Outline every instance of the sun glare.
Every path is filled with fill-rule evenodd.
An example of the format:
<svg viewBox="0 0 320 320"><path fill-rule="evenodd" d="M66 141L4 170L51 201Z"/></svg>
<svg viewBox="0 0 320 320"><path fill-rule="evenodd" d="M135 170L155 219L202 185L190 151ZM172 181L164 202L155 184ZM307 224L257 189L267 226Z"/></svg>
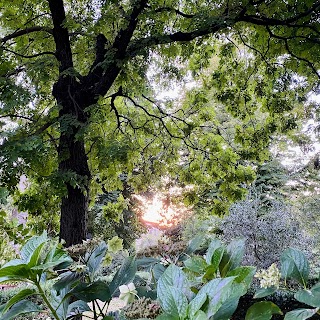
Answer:
<svg viewBox="0 0 320 320"><path fill-rule="evenodd" d="M134 196L140 203L140 209L142 213L141 217L144 222L153 226L161 227L165 228L175 226L189 210L186 207L181 205L180 206L171 204L166 201L166 197L160 194L156 194L152 199L139 195Z"/></svg>

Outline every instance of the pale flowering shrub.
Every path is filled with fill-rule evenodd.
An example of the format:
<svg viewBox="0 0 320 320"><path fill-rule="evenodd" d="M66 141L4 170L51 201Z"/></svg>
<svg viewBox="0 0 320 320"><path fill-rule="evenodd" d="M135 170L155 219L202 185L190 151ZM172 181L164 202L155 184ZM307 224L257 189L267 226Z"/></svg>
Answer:
<svg viewBox="0 0 320 320"><path fill-rule="evenodd" d="M280 272L276 264L274 262L267 270L263 269L256 273L254 276L260 280L260 286L261 288L265 288L274 287L279 288L280 284L281 273Z"/></svg>
<svg viewBox="0 0 320 320"><path fill-rule="evenodd" d="M150 228L147 233L141 234L140 238L136 239L135 244L135 249L137 253L144 251L146 249L157 246L160 242L165 243L170 241L168 237L164 234L164 232L156 228Z"/></svg>

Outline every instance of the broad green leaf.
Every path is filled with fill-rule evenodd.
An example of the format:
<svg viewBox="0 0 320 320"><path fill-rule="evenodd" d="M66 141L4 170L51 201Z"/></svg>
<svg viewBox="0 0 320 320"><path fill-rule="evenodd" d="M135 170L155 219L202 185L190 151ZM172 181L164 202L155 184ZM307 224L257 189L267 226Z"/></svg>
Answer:
<svg viewBox="0 0 320 320"><path fill-rule="evenodd" d="M201 310L200 310L190 319L199 320L207 320L207 317L205 313Z"/></svg>
<svg viewBox="0 0 320 320"><path fill-rule="evenodd" d="M21 257L25 262L29 263L29 262L31 258L34 254L37 248L44 243L48 241L47 233L45 231L39 236L35 236L29 239L26 243L21 249L20 253Z"/></svg>
<svg viewBox="0 0 320 320"><path fill-rule="evenodd" d="M316 314L319 309L320 308L315 308L317 309L297 309L289 312L285 314L284 320L304 320L310 318L314 315Z"/></svg>
<svg viewBox="0 0 320 320"><path fill-rule="evenodd" d="M236 277L234 281L237 283L245 285L248 289L252 281L254 275L256 271L256 269L255 267L247 266L242 266L244 267L239 267L232 270L228 272L227 276L234 276Z"/></svg>
<svg viewBox="0 0 320 320"><path fill-rule="evenodd" d="M15 318L19 315L35 312L39 312L42 310L36 304L28 300L22 300L13 305L9 311L3 314L0 318L0 320L10 320Z"/></svg>
<svg viewBox="0 0 320 320"><path fill-rule="evenodd" d="M50 303L55 310L60 319L66 319L67 315L67 312L70 299L68 298L67 294L70 290L71 286L67 284L58 292L53 287L50 293Z"/></svg>
<svg viewBox="0 0 320 320"><path fill-rule="evenodd" d="M304 254L300 251L292 248L288 248L282 253L280 261L281 261L281 272L283 277L288 278L292 278L296 280L305 286L307 282L309 274L310 269L309 264Z"/></svg>
<svg viewBox="0 0 320 320"><path fill-rule="evenodd" d="M67 311L67 315L68 317L71 313L74 314L81 314L86 311L91 311L91 310L87 303L83 301L79 300L74 302L70 304L69 305Z"/></svg>
<svg viewBox="0 0 320 320"><path fill-rule="evenodd" d="M67 272L61 274L59 277L58 281L54 284L53 288L58 292L68 285L72 285L73 284L81 278L81 274L76 272L67 271Z"/></svg>
<svg viewBox="0 0 320 320"><path fill-rule="evenodd" d="M282 315L282 313L279 307L273 303L268 301L261 301L263 302L258 302L252 305L247 311L246 315L245 320L270 320L274 314L278 314Z"/></svg>
<svg viewBox="0 0 320 320"><path fill-rule="evenodd" d="M190 285L184 273L180 268L173 264L171 264L165 271L159 279L158 282L158 286L160 282L161 288L163 283L166 286L172 286L178 289L186 295L189 300L193 295L192 291L190 289Z"/></svg>
<svg viewBox="0 0 320 320"><path fill-rule="evenodd" d="M69 292L66 296L67 298L71 295L73 295L77 297L77 298L86 302L90 302L94 300L98 299L105 302L105 301L109 301L111 300L111 296L109 288L109 286L105 283L101 281L95 281L97 282L89 283L80 283L70 291Z"/></svg>
<svg viewBox="0 0 320 320"><path fill-rule="evenodd" d="M224 249L220 240L215 239L213 240L212 240L207 250L206 255L206 261L208 265L213 265L217 267L217 269L219 265L223 255Z"/></svg>
<svg viewBox="0 0 320 320"><path fill-rule="evenodd" d="M139 297L143 297L150 298L153 300L156 300L157 298L157 291L155 290L151 290L149 286L139 286L141 287L136 287L137 294Z"/></svg>
<svg viewBox="0 0 320 320"><path fill-rule="evenodd" d="M213 279L217 278L217 266L211 265L209 265L206 269L204 274L202 278L202 279L208 281L209 279L209 281Z"/></svg>
<svg viewBox="0 0 320 320"><path fill-rule="evenodd" d="M316 290L312 290L312 288L309 290L301 290L295 293L294 298L300 302L313 307L320 308L320 292Z"/></svg>
<svg viewBox="0 0 320 320"><path fill-rule="evenodd" d="M215 313L214 318L216 320L229 320L234 312L235 312L238 306L240 296L236 297L232 297L223 302L223 303L217 312ZM231 288L228 290L232 290L232 286Z"/></svg>
<svg viewBox="0 0 320 320"><path fill-rule="evenodd" d="M30 268L41 265L41 262L39 261L41 256L41 252L43 247L45 244L45 242L41 243L36 247L36 248L29 258L28 265Z"/></svg>
<svg viewBox="0 0 320 320"><path fill-rule="evenodd" d="M183 252L186 254L181 256L188 256L195 252L195 251L199 249L204 242L204 240L203 236L199 235L200 236L197 236L190 241L185 251Z"/></svg>
<svg viewBox="0 0 320 320"><path fill-rule="evenodd" d="M156 320L179 320L181 319L177 316L173 316L169 314L162 314L158 316L157 316Z"/></svg>
<svg viewBox="0 0 320 320"><path fill-rule="evenodd" d="M25 261L21 259L15 259L11 260L4 264L2 267L3 268L11 266L15 266L25 264Z"/></svg>
<svg viewBox="0 0 320 320"><path fill-rule="evenodd" d="M30 279L31 276L32 278L32 273L28 265L24 264L17 264L19 265L15 265L1 268L0 271L0 282L9 281L7 280L14 281L24 281Z"/></svg>
<svg viewBox="0 0 320 320"><path fill-rule="evenodd" d="M266 288L260 288L256 291L254 296L252 297L255 299L262 298L272 294L276 292L277 290L277 288L275 287L270 287Z"/></svg>
<svg viewBox="0 0 320 320"><path fill-rule="evenodd" d="M155 264L152 270L153 275L156 280L157 280L161 277L164 272L165 272L166 268L163 264L159 263Z"/></svg>
<svg viewBox="0 0 320 320"><path fill-rule="evenodd" d="M130 257L126 258L121 267L117 272L114 277L109 286L110 292L112 297L114 296L118 289L120 285L127 284L133 281L134 278L137 270L137 265L135 259L135 257Z"/></svg>
<svg viewBox="0 0 320 320"><path fill-rule="evenodd" d="M226 300L230 297L232 293L229 290L235 278L236 277L227 277L229 278L220 279L216 279L212 280L202 287L199 292L200 295L206 294L209 300L209 303L205 311L208 317L209 318L215 314Z"/></svg>
<svg viewBox="0 0 320 320"><path fill-rule="evenodd" d="M158 263L159 263L159 259L154 258L150 257L144 257L142 258L136 259L138 269L139 268L149 268L154 265Z"/></svg>
<svg viewBox="0 0 320 320"><path fill-rule="evenodd" d="M198 311L199 311L206 301L207 299L207 294L203 293L204 294L199 294L199 292L189 304L188 311L189 316L192 318L193 318Z"/></svg>
<svg viewBox="0 0 320 320"><path fill-rule="evenodd" d="M60 268L63 263L63 267L65 267L73 262L72 258L63 250L62 249L57 247L57 245L55 245L49 251L44 260L44 263L39 264L41 265L36 265L31 268L33 270L46 270L60 266Z"/></svg>
<svg viewBox="0 0 320 320"><path fill-rule="evenodd" d="M87 265L89 271L92 276L92 278L95 276L100 269L102 265L102 262L105 256L107 250L107 246L105 242L103 241L89 254L89 257L86 257Z"/></svg>
<svg viewBox="0 0 320 320"><path fill-rule="evenodd" d="M65 268L74 261L72 259L67 252L58 246L58 244L54 244L46 256L45 256L43 265L46 266L42 269L47 269L55 267L64 268Z"/></svg>
<svg viewBox="0 0 320 320"><path fill-rule="evenodd" d="M199 274L200 273L204 272L204 271L207 266L207 264L203 257L197 256L195 256L188 259L183 262L186 268L189 269L189 270Z"/></svg>
<svg viewBox="0 0 320 320"><path fill-rule="evenodd" d="M27 297L36 293L36 290L34 289L23 289L15 295L6 303L4 309L3 308L2 312L5 312L12 306L16 303L22 300Z"/></svg>
<svg viewBox="0 0 320 320"><path fill-rule="evenodd" d="M224 253L219 266L219 270L222 277L225 277L229 271L239 267L243 257L245 248L245 240L241 239L239 240L234 240L227 246L227 250Z"/></svg>
<svg viewBox="0 0 320 320"><path fill-rule="evenodd" d="M157 288L158 298L160 304L162 309L166 313L179 318L183 319L187 316L188 301L185 295L178 289L172 286L168 285L163 282L158 282Z"/></svg>

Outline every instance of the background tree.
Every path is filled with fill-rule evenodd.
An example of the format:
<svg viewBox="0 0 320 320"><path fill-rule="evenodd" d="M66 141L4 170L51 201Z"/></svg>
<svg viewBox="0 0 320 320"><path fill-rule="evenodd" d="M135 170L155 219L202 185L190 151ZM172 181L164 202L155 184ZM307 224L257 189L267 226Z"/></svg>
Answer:
<svg viewBox="0 0 320 320"><path fill-rule="evenodd" d="M60 237L66 240L66 245L76 244L86 237L87 216L90 192L95 193L101 184L108 189L115 189L118 172L127 172L132 183L142 183L154 172L176 174L187 183L200 181L202 175L207 180L222 181L218 187L221 195L233 199L242 194L239 190L239 182L252 180L252 172L247 165L249 160L264 158L270 135L278 129L285 130L294 126L292 115L293 101L303 102L306 92L317 88L319 52L319 17L320 1L256 1L252 0L234 1L149 1L145 0L113 1L50 0L40 2L15 0L8 4L2 0L0 4L1 24L1 44L0 91L2 127L1 136L1 183L13 192L21 173L32 176L41 188L44 183L61 201ZM178 79L191 70L196 78L216 54L214 44L219 38L226 43L219 52L219 68L208 77L203 92L193 91L184 106L158 103L154 97L153 81L148 76L148 70L157 70L154 79L161 72L160 83L164 84L174 77ZM235 142L243 146L240 153L234 153L219 131L205 128L201 124L212 121L206 91L209 86L214 87L215 101L226 106L228 112L245 123L235 127ZM233 58L236 49L253 56L250 62ZM266 116L263 125L252 126L251 119L263 111ZM190 159L180 173L182 157ZM304 76L303 86L297 79L297 75ZM134 177L135 169L141 174ZM223 203L218 198L217 205Z"/></svg>

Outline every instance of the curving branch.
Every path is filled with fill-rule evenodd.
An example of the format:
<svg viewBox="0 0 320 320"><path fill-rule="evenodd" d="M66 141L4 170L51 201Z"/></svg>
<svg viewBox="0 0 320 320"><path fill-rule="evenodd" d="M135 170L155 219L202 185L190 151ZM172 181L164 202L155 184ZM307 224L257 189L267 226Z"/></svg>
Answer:
<svg viewBox="0 0 320 320"><path fill-rule="evenodd" d="M319 12L320 6L320 1L317 1L307 10L289 18L281 20L282 19L270 18L265 16L249 15L245 15L240 21L251 23L258 25L269 26L280 26L297 27L306 26L302 24L303 25L294 24L297 22L301 19L306 17L310 15L315 12Z"/></svg>
<svg viewBox="0 0 320 320"><path fill-rule="evenodd" d="M46 51L31 55L25 55L9 49L4 47L2 47L3 50L11 53L17 56L28 59L34 58L45 55L51 55L56 56L56 54L54 52Z"/></svg>
<svg viewBox="0 0 320 320"><path fill-rule="evenodd" d="M135 1L135 5L132 10L130 17L128 18L128 22L126 28L120 30L115 39L112 45L109 50L105 50L104 59L103 61L95 61L95 63L100 62L100 67L93 68L93 72L99 73L98 79L91 71L88 75L84 80L87 84L92 84L92 81L95 85L93 95L98 97L106 94L112 85L114 81L118 75L121 69L121 63L126 57L127 49L129 45L134 32L138 24L138 18L139 16L147 6L147 0L138 0L140 1ZM101 64L110 57L111 63L103 66ZM110 54L109 55L106 60L106 55Z"/></svg>
<svg viewBox="0 0 320 320"><path fill-rule="evenodd" d="M312 62L307 59L296 55L292 50L289 45L289 42L290 38L285 37L274 34L268 25L266 28L270 36L270 37L278 39L284 41L285 47L287 51L290 55L298 60L305 62L312 70L319 79L320 79L320 74Z"/></svg>
<svg viewBox="0 0 320 320"><path fill-rule="evenodd" d="M20 30L18 30L0 39L0 42L4 43L12 39L35 32L46 32L52 35L53 34L52 29L46 27L40 26L33 26L35 27L31 27Z"/></svg>
<svg viewBox="0 0 320 320"><path fill-rule="evenodd" d="M224 21L217 17L216 21L211 24L205 28L200 29L196 29L190 32L183 32L179 31L171 34L160 34L156 35L135 40L131 44L128 48L127 53L128 57L133 57L139 54L147 48L150 48L154 46L159 45L168 44L176 42L188 42L200 37L212 34L217 32L220 30L225 28L230 25L230 22Z"/></svg>
<svg viewBox="0 0 320 320"><path fill-rule="evenodd" d="M20 73L25 71L25 68L21 66L19 67L17 67L17 68L2 75L0 75L0 77L9 78L12 76L18 75Z"/></svg>
<svg viewBox="0 0 320 320"><path fill-rule="evenodd" d="M122 133L121 127L121 123L120 119L121 117L116 107L115 106L115 99L120 96L122 95L122 87L120 87L118 91L119 92L117 92L111 96L111 110L115 113L117 121L117 127Z"/></svg>
<svg viewBox="0 0 320 320"><path fill-rule="evenodd" d="M31 118L26 116L15 114L7 114L5 115L0 115L0 118L18 118L30 121L30 122L34 122L35 121Z"/></svg>

